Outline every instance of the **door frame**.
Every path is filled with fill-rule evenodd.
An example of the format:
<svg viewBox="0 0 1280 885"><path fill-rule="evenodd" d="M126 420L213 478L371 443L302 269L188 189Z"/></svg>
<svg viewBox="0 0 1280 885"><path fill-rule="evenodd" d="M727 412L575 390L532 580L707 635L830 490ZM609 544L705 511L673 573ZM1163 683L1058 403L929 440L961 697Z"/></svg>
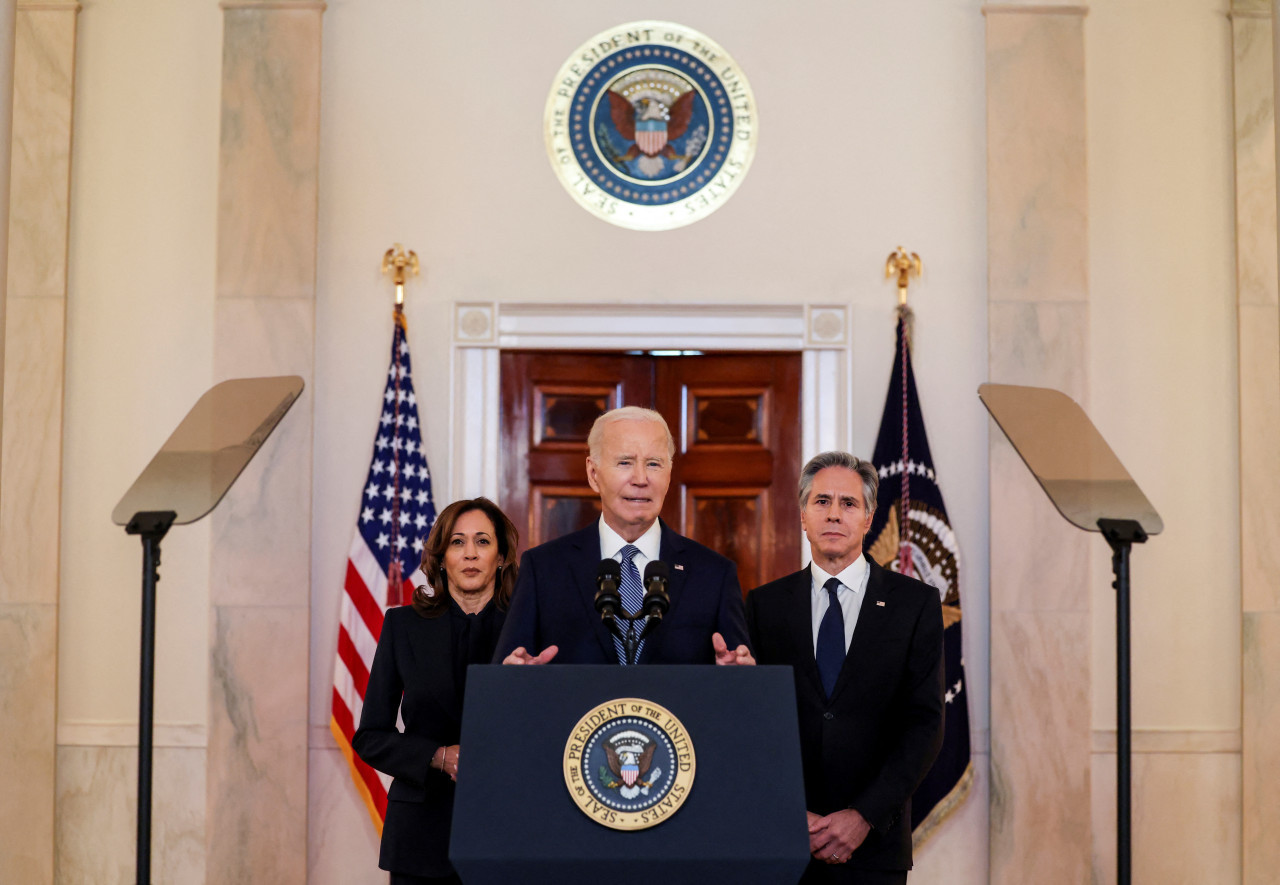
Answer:
<svg viewBox="0 0 1280 885"><path fill-rule="evenodd" d="M450 413L453 417L450 452L452 500L483 495L497 501L500 485L500 414L499 353L501 349L691 351L801 351L801 449L797 471L812 455L829 450L847 450L852 436L850 307L843 304L596 304L508 302L460 302L453 305ZM802 562L810 557L805 544ZM683 428L671 428L678 437Z"/></svg>

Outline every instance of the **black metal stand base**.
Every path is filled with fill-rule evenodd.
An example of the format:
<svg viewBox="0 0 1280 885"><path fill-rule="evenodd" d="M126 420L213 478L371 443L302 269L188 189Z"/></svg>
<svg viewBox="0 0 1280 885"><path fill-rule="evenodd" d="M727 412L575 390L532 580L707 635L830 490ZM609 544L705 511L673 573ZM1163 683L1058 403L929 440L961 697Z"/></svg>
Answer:
<svg viewBox="0 0 1280 885"><path fill-rule="evenodd" d="M143 551L142 582L142 608L140 662L137 822L136 885L150 885L150 853L151 825L154 665L156 584L159 580L160 542L177 516L174 511L137 512L126 526L126 533L141 536Z"/></svg>

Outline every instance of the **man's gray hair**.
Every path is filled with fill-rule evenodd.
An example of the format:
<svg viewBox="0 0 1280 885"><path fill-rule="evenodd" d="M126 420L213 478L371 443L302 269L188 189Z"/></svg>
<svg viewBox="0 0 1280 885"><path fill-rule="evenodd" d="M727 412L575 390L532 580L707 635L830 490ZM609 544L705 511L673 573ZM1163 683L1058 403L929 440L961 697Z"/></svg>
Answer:
<svg viewBox="0 0 1280 885"><path fill-rule="evenodd" d="M634 420L649 421L660 425L666 437L669 459L674 457L675 443L667 423L662 415L657 411L635 406L624 406L603 413L595 421L588 435L588 445L590 457L598 462L600 458L603 435L607 427L619 421Z"/></svg>
<svg viewBox="0 0 1280 885"><path fill-rule="evenodd" d="M861 477L864 490L865 505L867 513L872 513L876 510L878 486L878 472L873 464L849 453L838 451L829 451L817 455L810 460L801 471L798 490L800 507L804 509L811 493L814 478L819 471L831 467L841 467L855 472Z"/></svg>

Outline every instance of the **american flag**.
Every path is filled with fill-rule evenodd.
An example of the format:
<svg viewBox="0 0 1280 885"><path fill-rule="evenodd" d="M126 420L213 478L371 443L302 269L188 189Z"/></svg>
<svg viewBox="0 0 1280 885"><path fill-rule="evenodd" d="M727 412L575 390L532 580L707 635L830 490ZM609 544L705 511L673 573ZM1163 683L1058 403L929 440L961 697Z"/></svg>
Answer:
<svg viewBox="0 0 1280 885"><path fill-rule="evenodd" d="M423 447L406 334L407 326L401 306L397 306L390 362L373 452L362 496L360 512L347 559L334 672L330 728L349 763L357 789L365 801L379 834L383 828L390 778L370 768L352 752L351 740L360 718L370 670L386 609L410 603L421 553L436 515L432 497L431 481Z"/></svg>
<svg viewBox="0 0 1280 885"><path fill-rule="evenodd" d="M868 555L887 568L917 578L936 587L942 601L946 689L944 739L940 754L912 798L913 843L919 847L966 797L974 778L970 755L968 705L964 677L958 543L948 517L934 467L912 367L909 340L910 308L899 308L895 360L873 458L880 480L877 509L864 543Z"/></svg>

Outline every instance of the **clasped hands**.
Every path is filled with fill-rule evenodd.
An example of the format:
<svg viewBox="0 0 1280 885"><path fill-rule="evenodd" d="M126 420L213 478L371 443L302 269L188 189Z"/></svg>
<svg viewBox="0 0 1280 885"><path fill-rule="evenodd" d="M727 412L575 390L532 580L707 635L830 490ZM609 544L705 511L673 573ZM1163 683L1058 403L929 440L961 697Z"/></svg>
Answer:
<svg viewBox="0 0 1280 885"><path fill-rule="evenodd" d="M720 633L715 632L712 637L713 650L716 664L725 666L734 665L752 665L756 663L748 647L742 644L731 650ZM552 660L558 651L558 646L550 645L536 656L530 654L525 647L518 647L502 661L504 665L546 664Z"/></svg>
<svg viewBox="0 0 1280 885"><path fill-rule="evenodd" d="M828 864L845 863L866 838L870 831L870 825L860 813L853 809L846 809L823 816L807 811L811 856Z"/></svg>

